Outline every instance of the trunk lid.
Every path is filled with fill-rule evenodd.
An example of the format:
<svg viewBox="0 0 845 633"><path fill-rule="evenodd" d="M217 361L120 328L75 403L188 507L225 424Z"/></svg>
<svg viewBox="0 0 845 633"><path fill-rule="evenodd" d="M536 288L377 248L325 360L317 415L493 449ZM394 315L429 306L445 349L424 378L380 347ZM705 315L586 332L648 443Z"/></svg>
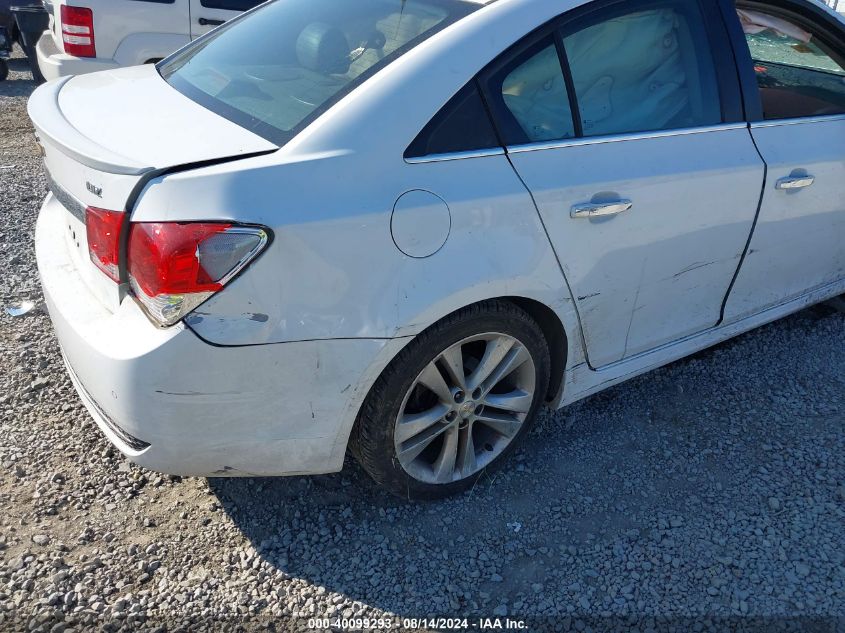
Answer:
<svg viewBox="0 0 845 633"><path fill-rule="evenodd" d="M133 193L153 174L169 169L275 151L277 146L198 105L169 86L151 65L80 76L49 83L38 88L30 99L28 109L42 148L51 191L66 210L67 245L82 277L99 300L113 311L119 306L123 291L89 260L84 211L88 206L117 211L126 210Z"/></svg>
<svg viewBox="0 0 845 633"><path fill-rule="evenodd" d="M136 175L150 170L276 150L277 146L195 103L171 87L161 78L152 64L74 77L40 87L31 97L29 111L40 137L51 141L72 158L92 168L110 173Z"/></svg>

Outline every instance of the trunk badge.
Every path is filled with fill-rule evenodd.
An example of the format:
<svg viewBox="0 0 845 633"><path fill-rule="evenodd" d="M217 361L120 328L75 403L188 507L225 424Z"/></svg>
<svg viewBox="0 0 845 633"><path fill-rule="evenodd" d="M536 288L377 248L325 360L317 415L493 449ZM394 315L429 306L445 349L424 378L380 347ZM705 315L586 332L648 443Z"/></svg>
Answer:
<svg viewBox="0 0 845 633"><path fill-rule="evenodd" d="M96 196L102 199L102 187L97 187L90 182L86 182L87 190Z"/></svg>

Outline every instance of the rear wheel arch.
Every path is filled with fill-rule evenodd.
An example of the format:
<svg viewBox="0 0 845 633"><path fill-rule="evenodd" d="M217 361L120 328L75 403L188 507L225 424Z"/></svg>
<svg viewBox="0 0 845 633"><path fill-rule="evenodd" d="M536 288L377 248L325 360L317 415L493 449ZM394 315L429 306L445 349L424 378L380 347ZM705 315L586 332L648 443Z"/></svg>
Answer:
<svg viewBox="0 0 845 633"><path fill-rule="evenodd" d="M437 498L465 489L490 468L494 468L513 450L519 438L527 433L539 407L548 400L547 393L554 390L549 389L551 345L540 319L549 327L548 315L535 305L527 303L529 310L507 297L496 297L471 303L442 317L412 338L387 363L369 388L361 403L346 448L373 478L396 494L416 498ZM535 370L539 391L534 391L531 408L525 411L526 418L516 435L504 434L508 438L502 451L481 468L454 481L435 483L409 475L394 447L394 414L402 412L410 389L414 388L415 378L424 365L435 362L428 357L430 350L439 351L443 345L453 346L456 341L468 341L472 345L476 335L484 338L490 332L498 333L494 337L515 338L521 347L531 350L532 368L529 372L533 383ZM475 405L471 397L490 406L483 395L467 397L471 410ZM439 371L444 390L447 383L442 381L450 372L441 367ZM461 403L464 397L459 387L454 402ZM473 412L460 412L466 424ZM451 419L445 417L453 425L460 423L460 417ZM456 408L450 396L445 397ZM440 390L436 388L430 391L440 394ZM498 421L494 414L490 421ZM494 451L486 444L486 451ZM475 414L482 418L476 407ZM477 392L484 393L480 387Z"/></svg>
<svg viewBox="0 0 845 633"><path fill-rule="evenodd" d="M428 325L425 329L414 337L409 338L409 342L423 333L460 312L488 302L502 301L512 304L526 312L539 326L543 334L549 351L550 363L549 388L545 398L546 402L558 401L563 389L565 371L567 363L569 338L560 317L546 304L538 300L520 296L499 296L473 302L442 316ZM352 448L353 443L348 441L358 423L364 403L369 395L369 390L358 405L355 415L355 421L349 429L346 443L347 449ZM388 369L402 352L404 346L399 348L376 376L372 384Z"/></svg>
<svg viewBox="0 0 845 633"><path fill-rule="evenodd" d="M546 397L546 401L553 401L561 393L568 354L568 337L563 324L557 314L547 305L537 300L521 297L499 297L499 299L513 303L528 313L537 323L543 332L549 351L551 364L550 369L549 391Z"/></svg>
<svg viewBox="0 0 845 633"><path fill-rule="evenodd" d="M462 311L487 302L503 301L513 304L528 313L541 329L545 338L551 359L549 391L546 398L547 402L556 401L563 388L565 371L568 359L570 339L562 320L548 304L533 298L515 295L493 296L472 301L429 322L425 329L418 333L413 338L434 327L443 321Z"/></svg>

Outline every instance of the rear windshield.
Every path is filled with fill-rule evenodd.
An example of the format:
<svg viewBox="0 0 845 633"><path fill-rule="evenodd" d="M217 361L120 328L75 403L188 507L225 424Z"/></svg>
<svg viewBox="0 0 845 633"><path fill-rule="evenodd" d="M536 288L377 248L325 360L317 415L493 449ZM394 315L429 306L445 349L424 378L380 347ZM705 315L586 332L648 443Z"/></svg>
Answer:
<svg viewBox="0 0 845 633"><path fill-rule="evenodd" d="M160 64L159 71L170 85L207 108L281 146L318 115L367 78L438 31L468 14L481 5L458 0L274 0L224 26Z"/></svg>

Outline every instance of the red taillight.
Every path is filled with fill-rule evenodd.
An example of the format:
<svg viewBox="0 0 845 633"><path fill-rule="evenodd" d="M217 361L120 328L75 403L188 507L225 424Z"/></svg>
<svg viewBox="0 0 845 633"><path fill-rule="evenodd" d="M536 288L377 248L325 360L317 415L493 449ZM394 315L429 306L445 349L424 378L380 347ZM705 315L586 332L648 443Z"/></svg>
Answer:
<svg viewBox="0 0 845 633"><path fill-rule="evenodd" d="M92 58L96 57L94 30L93 12L90 8L61 5L61 26L65 52L70 56Z"/></svg>
<svg viewBox="0 0 845 633"><path fill-rule="evenodd" d="M211 280L198 255L198 245L211 237L225 232L232 225L212 223L208 224L138 223L131 226L129 246L129 272L143 293L151 297L168 294L179 294L217 291L222 287L217 281Z"/></svg>
<svg viewBox="0 0 845 633"><path fill-rule="evenodd" d="M222 288L238 272L260 253L268 241L268 233L260 228L234 226L228 223L160 223L134 223L130 226L127 262L129 280L135 295L152 319L159 325L166 326L174 324Z"/></svg>
<svg viewBox="0 0 845 633"><path fill-rule="evenodd" d="M125 212L112 211L88 206L86 210L86 230L89 253L92 262L109 277L116 282L119 282L119 259L121 230L126 216Z"/></svg>

